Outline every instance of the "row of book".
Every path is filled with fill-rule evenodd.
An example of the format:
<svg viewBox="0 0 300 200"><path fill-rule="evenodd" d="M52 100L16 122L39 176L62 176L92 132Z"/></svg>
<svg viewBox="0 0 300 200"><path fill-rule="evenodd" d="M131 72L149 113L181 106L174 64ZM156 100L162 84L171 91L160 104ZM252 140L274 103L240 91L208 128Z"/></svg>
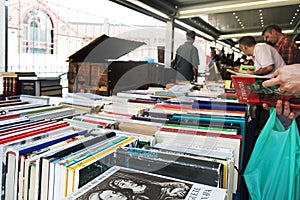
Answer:
<svg viewBox="0 0 300 200"><path fill-rule="evenodd" d="M162 176L179 180L195 184L202 187L207 187L215 192L222 191L222 195L215 199L224 199L226 193L231 199L233 190L234 176L233 172L234 166L234 158L233 153L227 150L226 154L219 148L218 160L214 154L207 155L211 152L211 148L207 147L206 152L201 154L202 153L182 153L181 149L173 150L167 148L153 147L157 145L167 144L158 142L162 137L158 134L150 140L142 140L143 145L138 145L135 147L121 147L117 148L113 155L113 159L111 158L107 161L102 160L97 164L102 166L105 161L106 166L122 166L130 169L140 170L152 177L155 176ZM81 126L75 122L78 121L86 123L83 127L87 128L89 123L94 128L94 124L101 124L101 121L107 121L103 116L95 115L86 115L78 117L74 117L73 121L74 125ZM88 198L82 193L88 193L87 186L83 186L77 191L76 189L68 198L72 199L75 195L80 199ZM184 194L180 199L187 199L190 190L186 190ZM115 131L116 133L127 134L131 136L136 136L137 134ZM92 181L98 188L103 182L97 182ZM155 199L165 199L158 196L149 196ZM97 179L102 179L105 174L101 174ZM97 133L104 133L103 130L99 129ZM94 129L91 134L95 133ZM153 143L152 139L156 139ZM86 184L90 186L90 182ZM71 185L67 183L64 185Z"/></svg>
<svg viewBox="0 0 300 200"><path fill-rule="evenodd" d="M73 118L74 121L84 121L88 116L80 116L75 113L73 109L60 106L54 106L28 103L12 106L12 101L2 103L11 105L2 108L7 112L0 116L0 133L1 177L0 181L1 189L1 199L61 199L79 188L110 167L114 163L109 156L118 146L132 145L132 147L136 147L140 145L137 139L129 135L120 135L113 132L95 133L92 136L87 129L72 126L69 122L59 120ZM16 105L20 102L15 100ZM104 130L102 126L100 130Z"/></svg>
<svg viewBox="0 0 300 200"><path fill-rule="evenodd" d="M29 76L35 77L37 75L33 72L2 72L1 71L0 76L2 79L2 89L3 87L2 94L2 99L4 99L8 97L20 95L21 93L21 82L19 79L19 78Z"/></svg>
<svg viewBox="0 0 300 200"><path fill-rule="evenodd" d="M123 131L133 132L137 134L142 134L154 136L155 140L154 146L157 147L180 152L185 152L189 151L192 154L205 157L209 156L215 159L231 160L227 162L239 169L242 157L241 150L245 124L246 109L245 105L230 103L227 105L223 103L214 102L214 104L209 104L201 101L202 105L199 105L199 101L192 100L190 105L170 104L169 109L167 103L162 103L153 104L142 112L151 116L143 116L136 114L130 117L100 112L94 115L87 115L76 117L73 120L65 119L74 125L78 126L83 125L87 128L96 128L102 123L106 124L108 119L110 124L118 124L118 128ZM233 167L226 167L225 179L223 176L219 181L223 183L229 181L221 186L227 189L229 196L236 192L238 188L238 184L239 180L238 173ZM221 114L209 115L198 115L182 112L186 114L175 114L179 109L175 106L180 106L183 108L188 107L188 110L195 109L200 106L207 110L212 107L218 109ZM237 111L242 114L236 116L224 115L226 106L229 112ZM147 118L151 120L155 117L160 117L164 115L164 119L158 122L147 121ZM150 112L153 108L161 111L160 116L155 116ZM126 110L127 101L123 101L122 104ZM166 110L170 113L165 115Z"/></svg>
<svg viewBox="0 0 300 200"><path fill-rule="evenodd" d="M75 162L81 162L86 157L76 156L82 154L73 152L61 161L52 163L57 170L54 176L45 182L45 186L39 181L35 181L31 188L41 188L34 191L35 196L26 195L30 198L41 199L41 194L52 193L53 196L42 196L46 199L66 197L70 199L91 199L109 194L108 190L112 193L119 193L139 199L160 199L171 198L167 192L163 194L156 191L174 191L169 183L169 188L157 183L170 182L177 183L176 199L204 198L209 199L232 199L239 188L239 177L237 169L241 170L247 118L247 104L239 104L237 100L219 99L219 96L192 94L190 85L181 85L169 90L154 88L147 90L140 90L120 92L116 96L103 98L98 96L94 100L89 94L75 94L59 106L66 107L73 107L88 108L79 115L70 117L66 117L62 120L77 130L89 130L88 134L98 137L114 129L115 137L133 137L136 144L139 137L139 145L131 145L131 147L118 146L108 153L98 152L104 157L96 157L95 164L102 169L94 173L92 168L87 168L92 176L84 175L87 171L73 173L69 164ZM143 186L153 187L152 192L145 190L138 192L132 189L119 188L118 184L112 186L112 179L118 179L116 183L122 183L120 176L127 182L132 181ZM34 174L38 177L44 177L47 170L36 170L40 172ZM79 158L72 161L66 160L69 156ZM196 194L194 186L202 189ZM180 188L178 185L192 186ZM43 169L43 157L40 165ZM91 150L89 154L98 153ZM48 192L40 193L40 189ZM148 178L134 178L139 176ZM145 139L141 144L141 138ZM36 171L34 164L32 169ZM55 185L49 189L49 185ZM214 91L216 86L212 85ZM101 149L100 145L97 149Z"/></svg>
<svg viewBox="0 0 300 200"><path fill-rule="evenodd" d="M239 175L237 170L241 170L244 150L245 130L248 115L246 104L241 104L236 100L229 100L187 96L179 96L175 98L165 98L164 100L154 97L152 91L142 91L127 91L116 95L125 99L124 108L128 102L142 103L155 105L143 110L143 114L132 115L131 120L120 120L125 122L119 124L120 129L126 124L130 124L130 130L139 133L144 134L146 129L149 130L149 134L154 134L156 139L157 146L180 151L189 151L193 153L205 155L211 154L215 157L222 155L223 159L230 158L234 161L234 168L238 169L233 171L232 187L229 191L235 193L239 190Z"/></svg>
<svg viewBox="0 0 300 200"><path fill-rule="evenodd" d="M4 100L0 102L1 111L0 120L0 141L1 163L0 167L1 177L0 181L1 189L1 195L4 196L5 192L5 188L11 188L11 181L15 180L11 172L17 167L19 166L10 160L12 156L16 156L15 152L11 152L12 148L17 148L28 143L33 143L48 136L57 134L56 130L70 131L70 125L65 122L59 122L49 119L61 119L68 116L72 116L76 114L74 109L65 109L61 107L35 103L31 104L27 101L22 101L19 99L14 100Z"/></svg>
<svg viewBox="0 0 300 200"><path fill-rule="evenodd" d="M239 130L234 127L221 128L217 126L210 126L207 124L201 126L198 124L195 126L189 125L165 123L157 126L157 123L148 124L144 123L143 129L138 129L131 131L137 134L152 135L155 141L151 143L151 146L164 151L177 152L177 156L182 152L207 159L209 158L214 161L219 160L220 163L228 163L222 166L222 171L218 172L220 176L214 176L215 185L211 180L210 186L220 187L226 189L227 189L229 197L236 192L238 187L238 174L234 167L239 168L239 165L241 157L240 151L242 143L242 136L238 134ZM76 126L95 128L95 124L105 123L108 119L106 117L98 115L86 115L65 120ZM164 168L166 172L171 172L168 167L172 166L175 169L172 163L170 163L173 159L170 155L170 160L159 158L159 160L151 160L157 164L155 168L155 164L150 165L144 160L140 160L141 163L136 165L135 169L145 169L149 166L148 170L159 168ZM191 181L203 184L207 184L209 183L204 181L214 177L209 174L206 174L199 171L193 175L197 179L189 180ZM145 150L140 150L134 149L135 153L139 152L143 155L154 155L156 150L157 149ZM187 175L182 170L181 177L174 177L188 180L193 176ZM110 118L109 117L110 123L118 123L121 128L124 121L121 119L115 121ZM135 129L137 123L142 122L131 119L132 129ZM121 158L117 157L115 161L120 165ZM126 159L126 166L132 168L133 166L128 165L130 160ZM200 179L195 175L197 174L204 177L204 179ZM164 167L158 163L163 160ZM154 134L145 134L145 132L151 132ZM202 166L202 168L208 169L208 166ZM150 128L153 131L145 131ZM186 161L185 165L190 166ZM80 123L76 123L79 118ZM128 119L124 123L129 123ZM180 175L177 171L175 174ZM139 160L142 156L138 156ZM82 122L86 123L83 126ZM142 168L137 168L138 165ZM186 171L189 171L187 167Z"/></svg>
<svg viewBox="0 0 300 200"><path fill-rule="evenodd" d="M0 148L2 157L1 158L1 199L61 199L79 188L107 169L115 163L109 155L119 146L130 144L135 147L142 146L144 142L140 143L137 139L129 134L125 135L117 135L112 132L107 133L103 128L118 128L118 123L112 120L106 119L105 124L100 121L97 116L89 115L85 116L81 116L76 113L74 108L65 108L61 105L57 106L25 102L18 100L11 100L0 102L4 113L0 117L0 134L1 141ZM69 119L77 122L98 124L101 132L90 134L87 129L77 126L72 126L67 120ZM59 120L64 118L64 122Z"/></svg>
<svg viewBox="0 0 300 200"><path fill-rule="evenodd" d="M39 77L33 72L3 72L1 73L0 74L1 79L2 77L3 86L2 97L3 99L10 98L18 96L22 94L38 96L56 96L61 97L62 95L62 87L60 83L60 77Z"/></svg>
<svg viewBox="0 0 300 200"><path fill-rule="evenodd" d="M127 170L139 170L138 173L178 180L186 183L195 184L202 188L209 188L214 192L222 194L219 199L231 198L238 188L239 177L234 168L239 168L242 157L243 137L245 126L246 106L231 102L207 101L192 97L186 98L182 97L170 98L155 97L141 92L138 97L114 97L97 99L100 106L99 99L103 103L97 111L77 114L73 107L73 113L67 113L51 119L59 120L59 118L64 120L56 123L65 123L72 128L72 134L80 134L72 139L66 139L75 141L65 144L59 151L55 144L42 148L38 154L34 153L32 158L27 154L19 164L11 160L21 160L11 155L9 163L14 163L10 168L14 169L4 175L10 177L3 182L9 186L2 190L9 199L60 199L65 197L76 198L83 198L93 184L100 188L100 183L96 184L94 180L104 180L105 171L116 165L128 168ZM49 111L48 105L37 108L18 109L18 118L25 117L28 121L43 121L37 118L30 118L31 114L44 113L40 118L50 118L55 115L54 111L71 109L61 105L55 106ZM105 142L89 145L84 144L84 148L75 152L73 146L91 137L95 138L105 137ZM61 157L53 159L46 159L49 152L56 152L64 152ZM185 199L191 195L192 188L184 191L179 199ZM121 142L126 141L130 138L131 147L117 148L129 144ZM37 146L43 139L31 143L32 146ZM72 146L71 153L66 150L68 145ZM14 189L6 194L8 187ZM85 97L77 105L83 104ZM50 141L48 136L43 142ZM113 137L107 137L108 131ZM64 138L63 133L57 137ZM12 147L12 152L18 150ZM144 98L150 99L148 103ZM26 145L19 148L27 148Z"/></svg>
<svg viewBox="0 0 300 200"><path fill-rule="evenodd" d="M60 83L60 77L49 77L29 76L24 76L19 78L21 85L21 94L24 94L36 96L54 96L61 97L62 95L62 87Z"/></svg>
<svg viewBox="0 0 300 200"><path fill-rule="evenodd" d="M105 117L101 116L101 112L96 115L92 115L88 114L87 115L75 116L71 119L65 118L64 121L70 121L70 124L74 123L77 127L79 127L84 123L89 123L91 126L87 126L87 125L84 127L89 129L93 126L91 125L96 125L98 126L92 128L110 128L115 127L113 128L118 128L119 125L122 124L122 120L118 119L119 120L113 120L112 118L108 118L108 114L106 112ZM220 188L223 188L228 189L229 183L227 183L227 170L226 171L225 175L223 175L217 176L217 178L212 186L216 186ZM117 158L119 150L117 150L116 154L113 156L118 159L109 159L110 161L108 166L120 165L123 163L117 163L118 160L122 160ZM174 166L180 167L184 167L182 165L178 166L174 163L170 163L172 161L171 156L169 161L165 160L164 163L165 167L166 167L170 164L175 170ZM36 185L32 180L31 184L31 188L39 188L42 186L40 185ZM60 174L59 178L60 177L65 177L66 180L66 176L62 174L65 172L59 173L58 172L54 174ZM181 175L183 176L177 178L185 179L186 179L191 176L184 176L184 174ZM167 175L176 178L176 177L177 176L173 176L179 173L175 173L171 176L173 174L164 174ZM70 185L67 181L63 187L64 188L65 188ZM208 178L206 178L201 180L201 179L197 180L197 184L202 182L200 182L206 179ZM35 172L37 170L36 169L33 164L33 167L30 167L30 171L32 168ZM155 171L152 164L152 166L148 169L154 171ZM57 192L54 188L55 194L59 194L58 190ZM59 192L63 195L66 191L62 192L62 191ZM151 142L151 146L153 146L155 142ZM204 177L207 177L206 176L203 172L202 175ZM207 182L203 182L201 183L208 185L207 184ZM76 124L76 122L80 122L82 124ZM170 171L168 170L170 169L166 168L165 171ZM201 175L200 171L198 171L199 176ZM26 187L28 188L28 183L26 183ZM188 166L187 162L184 166ZM34 175L39 177L39 174ZM233 181L228 181L228 182L233 183ZM233 189L229 188L230 192ZM163 132L164 129L159 130ZM27 169L28 167L29 166L24 167ZM48 183L48 189L49 187L49 181ZM67 196L70 193L66 193ZM191 181L196 181L196 180L197 179L193 180ZM129 133L131 134L129 135L135 135L133 134ZM70 179L67 179L69 181L70 183ZM144 123L148 123L146 122L141 122ZM158 165L159 167L159 163L157 163ZM37 178L31 177L35 179ZM102 163L103 161L99 162ZM108 163L107 160L106 163ZM42 173L42 171L39 172ZM115 126L110 126L113 125ZM58 181L61 182L63 181Z"/></svg>

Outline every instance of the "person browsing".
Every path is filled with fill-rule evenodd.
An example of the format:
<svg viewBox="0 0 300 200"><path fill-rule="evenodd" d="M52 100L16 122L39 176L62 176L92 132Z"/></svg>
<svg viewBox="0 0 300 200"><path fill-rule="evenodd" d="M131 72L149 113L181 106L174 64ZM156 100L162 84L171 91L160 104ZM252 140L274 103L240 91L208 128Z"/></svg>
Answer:
<svg viewBox="0 0 300 200"><path fill-rule="evenodd" d="M252 56L254 62L255 70L254 72L249 70L248 71L249 74L264 76L270 77L278 68L286 64L275 48L267 44L257 44L253 36L245 36L239 39L239 47L242 52L246 55L248 56Z"/></svg>
<svg viewBox="0 0 300 200"><path fill-rule="evenodd" d="M281 28L277 25L270 25L266 27L265 27L262 33L262 35L265 39L268 42L274 45L274 47L279 53L280 54L287 65L296 63L300 63L300 51L295 41L290 37L282 33L282 32Z"/></svg>

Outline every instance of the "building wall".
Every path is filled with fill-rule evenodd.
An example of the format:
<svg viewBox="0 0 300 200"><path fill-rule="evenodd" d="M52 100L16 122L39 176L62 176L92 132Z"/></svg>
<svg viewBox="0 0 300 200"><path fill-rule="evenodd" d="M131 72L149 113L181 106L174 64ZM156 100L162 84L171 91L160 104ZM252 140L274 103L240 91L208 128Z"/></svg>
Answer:
<svg viewBox="0 0 300 200"><path fill-rule="evenodd" d="M0 71L4 71L5 67L5 35L5 2L6 1L2 0L0 2L0 47L3 47L1 48L0 49Z"/></svg>
<svg viewBox="0 0 300 200"><path fill-rule="evenodd" d="M61 74L67 72L68 68L68 57L92 41L93 39L105 34L111 37L116 37L131 40L144 42L147 44L125 55L120 59L131 60L141 60L149 58L157 60L158 56L158 46L165 46L166 31L165 27L149 26L138 26L119 24L114 22L110 23L109 19L99 18L99 23L83 22L81 18L79 22L70 21L71 19L62 17L61 13L68 12L72 15L71 10L62 11L54 8L44 0L9 0L9 14L8 29L9 27L8 40L9 44L8 71L35 71L39 73L48 73ZM22 53L23 20L27 12L34 7L47 13L53 22L54 44L54 54ZM205 50L207 42L203 39L197 38L195 44L199 51L201 65L205 65ZM178 32L175 36L175 41L174 50L185 41L185 33ZM75 13L77 16L81 13Z"/></svg>

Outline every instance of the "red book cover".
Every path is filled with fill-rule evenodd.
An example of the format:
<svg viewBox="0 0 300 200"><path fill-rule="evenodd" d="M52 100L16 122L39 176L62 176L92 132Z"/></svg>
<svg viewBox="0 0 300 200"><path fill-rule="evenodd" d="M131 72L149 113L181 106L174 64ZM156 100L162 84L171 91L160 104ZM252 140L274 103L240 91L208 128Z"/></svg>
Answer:
<svg viewBox="0 0 300 200"><path fill-rule="evenodd" d="M24 138L40 134L54 130L68 126L69 126L69 123L65 122L59 122L54 125L49 125L43 126L38 129L22 133L11 136L6 137L2 138L1 139L0 144L4 144L9 142L18 140Z"/></svg>
<svg viewBox="0 0 300 200"><path fill-rule="evenodd" d="M169 109L186 110L192 110L192 105L188 105L176 104L160 103L156 103L158 104L155 104L155 108Z"/></svg>
<svg viewBox="0 0 300 200"><path fill-rule="evenodd" d="M8 128L0 129L0 136L3 132L4 133L12 131L19 131L19 129L27 128L28 129L32 127L30 126L37 126L35 125L40 126L46 124L55 123L55 121L49 120L48 119L46 120L34 122L27 124L23 125L19 125L13 126Z"/></svg>
<svg viewBox="0 0 300 200"><path fill-rule="evenodd" d="M1 115L0 116L0 120L7 120L8 119L20 117L20 114L16 113L7 113L9 114Z"/></svg>
<svg viewBox="0 0 300 200"><path fill-rule="evenodd" d="M82 119L83 122L88 122L89 123L102 125L106 126L110 126L112 124L110 123L104 122L97 120L99 121L88 119Z"/></svg>
<svg viewBox="0 0 300 200"><path fill-rule="evenodd" d="M290 103L292 108L300 108L300 97L294 96L289 96L283 95L283 93L278 91L279 86L267 87L263 87L261 83L269 78L264 77L241 75L232 75L231 77L235 88L238 100L241 103L251 104L262 105L262 103L266 103L270 106L275 106L277 101L277 100L281 100L286 101L287 99Z"/></svg>
<svg viewBox="0 0 300 200"><path fill-rule="evenodd" d="M51 120L47 121L37 122L35 124L31 124L20 126L18 126L11 128L0 130L0 137L2 136L11 134L17 132L28 130L36 128L47 125L52 124L54 125L56 122L54 121L50 121Z"/></svg>

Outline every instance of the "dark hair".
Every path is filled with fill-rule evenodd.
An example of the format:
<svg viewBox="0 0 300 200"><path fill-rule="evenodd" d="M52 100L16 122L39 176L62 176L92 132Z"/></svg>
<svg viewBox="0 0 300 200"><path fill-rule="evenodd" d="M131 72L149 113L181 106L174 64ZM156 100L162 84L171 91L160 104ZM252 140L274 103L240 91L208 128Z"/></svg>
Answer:
<svg viewBox="0 0 300 200"><path fill-rule="evenodd" d="M196 31L188 30L186 33L186 39L189 40L195 40L196 33L194 32Z"/></svg>
<svg viewBox="0 0 300 200"><path fill-rule="evenodd" d="M274 31L281 33L282 31L282 30L278 25L272 24L274 25L270 25L264 28L262 32L262 36L263 35L267 32L271 33L272 30L276 30Z"/></svg>
<svg viewBox="0 0 300 200"><path fill-rule="evenodd" d="M247 59L247 56L243 54L241 57L243 59Z"/></svg>
<svg viewBox="0 0 300 200"><path fill-rule="evenodd" d="M212 52L215 56L216 55L216 51L215 47L210 47L211 51L211 54Z"/></svg>
<svg viewBox="0 0 300 200"><path fill-rule="evenodd" d="M245 37L240 38L238 42L241 46L242 45L250 47L254 46L256 43L256 41L254 37L250 36L243 36Z"/></svg>

